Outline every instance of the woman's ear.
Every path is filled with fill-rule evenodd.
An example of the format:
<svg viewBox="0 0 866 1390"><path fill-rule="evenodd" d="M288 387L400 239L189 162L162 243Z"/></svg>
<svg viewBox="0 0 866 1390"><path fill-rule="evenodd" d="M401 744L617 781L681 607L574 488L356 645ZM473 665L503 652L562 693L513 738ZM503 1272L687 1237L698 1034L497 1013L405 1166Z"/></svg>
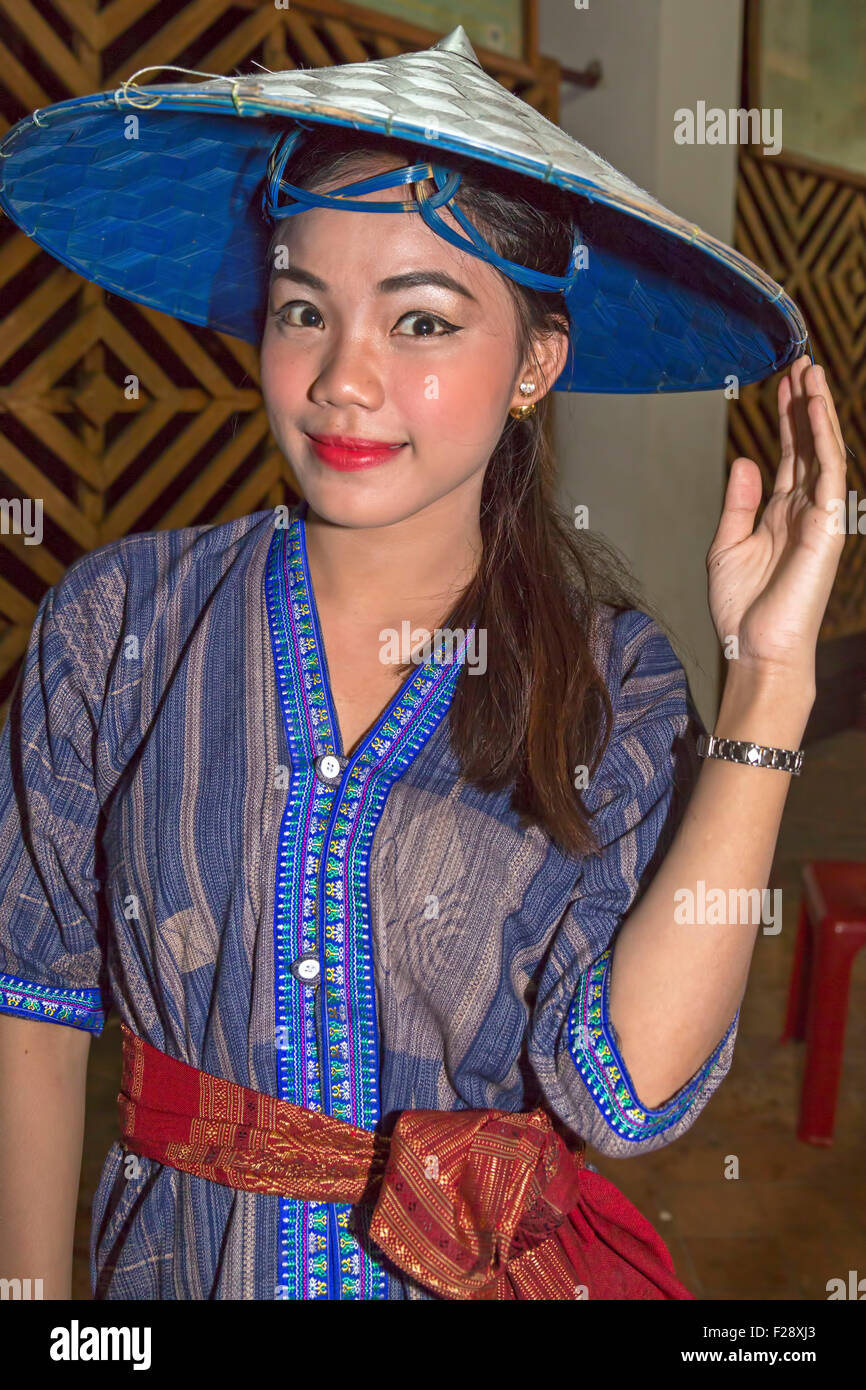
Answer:
<svg viewBox="0 0 866 1390"><path fill-rule="evenodd" d="M570 338L565 331L555 331L543 339L534 342L535 356L527 359L517 379L511 407L539 402L551 388L563 370L568 354ZM535 390L530 394L522 393L519 389L520 383L525 381L534 383Z"/></svg>

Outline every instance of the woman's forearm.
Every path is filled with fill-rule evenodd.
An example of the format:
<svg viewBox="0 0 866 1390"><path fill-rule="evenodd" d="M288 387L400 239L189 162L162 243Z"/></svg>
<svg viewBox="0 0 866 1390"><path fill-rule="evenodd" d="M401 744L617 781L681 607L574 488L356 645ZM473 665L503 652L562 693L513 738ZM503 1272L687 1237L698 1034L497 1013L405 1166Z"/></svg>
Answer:
<svg viewBox="0 0 866 1390"><path fill-rule="evenodd" d="M31 1297L37 1294L36 1279L42 1279L41 1296L46 1299L70 1298L75 1220L82 1156L89 1033L63 1025L0 1014L0 1280L31 1280Z"/></svg>
<svg viewBox="0 0 866 1390"><path fill-rule="evenodd" d="M616 937L610 982L610 1016L637 1096L646 1108L658 1108L689 1080L722 1039L743 997L758 927L753 908L747 914L738 904L761 903L769 876L791 773L707 758L702 765L692 796L667 854L641 900L625 918ZM776 747L799 749L815 695L814 690L792 689L789 681L742 673L734 663L728 675L713 733ZM704 915L711 920L682 921L686 889L697 907L715 889L722 889L725 914L714 922L709 908Z"/></svg>

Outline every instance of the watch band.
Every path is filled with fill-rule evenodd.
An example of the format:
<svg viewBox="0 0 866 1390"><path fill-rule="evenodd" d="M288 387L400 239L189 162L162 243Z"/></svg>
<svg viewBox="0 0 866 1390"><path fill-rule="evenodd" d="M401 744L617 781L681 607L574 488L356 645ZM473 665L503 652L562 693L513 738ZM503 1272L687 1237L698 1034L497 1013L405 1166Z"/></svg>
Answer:
<svg viewBox="0 0 866 1390"><path fill-rule="evenodd" d="M769 747L743 740L720 738L713 735L702 733L697 740L697 752L700 757L713 757L746 765L766 767L788 772L800 776L804 755L803 750L789 750Z"/></svg>

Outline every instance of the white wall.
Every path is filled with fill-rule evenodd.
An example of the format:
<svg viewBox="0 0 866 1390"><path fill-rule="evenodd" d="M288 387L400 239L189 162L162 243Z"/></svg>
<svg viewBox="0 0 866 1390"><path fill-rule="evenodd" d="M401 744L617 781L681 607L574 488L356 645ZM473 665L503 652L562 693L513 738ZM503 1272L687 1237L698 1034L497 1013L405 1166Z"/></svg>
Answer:
<svg viewBox="0 0 866 1390"><path fill-rule="evenodd" d="M726 480L725 445L728 406L721 391L650 395L600 395L554 392L561 499L569 511L577 501L589 506L590 525L618 546L675 635L674 645L686 669L701 716L711 729L719 699L719 645L707 607L705 557L718 523ZM579 68L598 57L604 72L597 89L561 88L560 124L569 134L599 153L665 205L728 243L733 239L736 147L675 145L673 112L680 107L695 109L698 100L726 109L739 106L742 0L591 0L587 9L576 9L571 0L540 0L540 49L567 66Z"/></svg>

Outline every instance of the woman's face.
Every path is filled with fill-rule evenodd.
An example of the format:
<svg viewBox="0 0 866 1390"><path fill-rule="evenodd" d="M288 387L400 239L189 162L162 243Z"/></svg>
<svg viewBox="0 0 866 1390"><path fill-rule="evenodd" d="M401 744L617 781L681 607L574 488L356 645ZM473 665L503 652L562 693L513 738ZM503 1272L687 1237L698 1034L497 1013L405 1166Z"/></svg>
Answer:
<svg viewBox="0 0 866 1390"><path fill-rule="evenodd" d="M273 257L261 358L263 396L272 431L314 513L338 525L385 526L417 513L457 490L477 510L485 467L507 421L508 408L527 399L516 390L523 375L517 353L515 309L496 269L446 242L415 213L396 214L312 208L284 221ZM342 436L402 446L372 466L341 470L319 454L311 436ZM551 382L564 362L568 341L556 334ZM360 178L400 163L382 159L340 179ZM362 196L369 201L406 197L406 188L399 186ZM465 237L446 207L438 212ZM536 400L544 393L544 382L537 382Z"/></svg>

